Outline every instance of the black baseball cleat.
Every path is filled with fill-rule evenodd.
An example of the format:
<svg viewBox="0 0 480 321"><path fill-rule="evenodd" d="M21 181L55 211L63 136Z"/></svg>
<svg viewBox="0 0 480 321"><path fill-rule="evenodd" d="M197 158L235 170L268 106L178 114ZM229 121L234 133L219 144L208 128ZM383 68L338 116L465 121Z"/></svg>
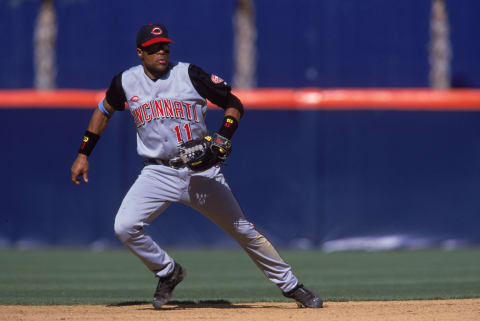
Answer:
<svg viewBox="0 0 480 321"><path fill-rule="evenodd" d="M323 308L323 303L322 299L317 296L311 291L304 287L303 284L298 284L295 288L288 292L282 292L285 297L295 299L299 308L303 307L314 308Z"/></svg>
<svg viewBox="0 0 480 321"><path fill-rule="evenodd" d="M185 278L186 274L186 270L182 268L180 264L176 263L173 272L169 275L165 277L159 279L157 287L154 296L153 302L153 306L155 309L159 309L168 302L172 295L174 288Z"/></svg>

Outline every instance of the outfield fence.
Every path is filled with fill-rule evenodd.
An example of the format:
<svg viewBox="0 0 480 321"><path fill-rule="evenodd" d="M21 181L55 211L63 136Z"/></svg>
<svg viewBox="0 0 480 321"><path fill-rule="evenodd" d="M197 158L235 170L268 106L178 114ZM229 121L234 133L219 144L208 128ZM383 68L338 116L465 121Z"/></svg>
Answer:
<svg viewBox="0 0 480 321"><path fill-rule="evenodd" d="M423 89L261 89L235 92L246 105L246 113L233 140L233 152L224 171L231 187L249 219L278 246L333 250L352 248L410 248L434 246L457 247L479 243L480 207L480 143L480 90L461 89L442 91ZM26 247L42 245L73 245L101 247L119 245L113 234L113 219L123 197L142 167L142 159L136 155L135 127L129 113L116 113L90 159L90 183L77 186L70 182L70 168L93 109L104 95L104 90L65 90L49 91L12 90L0 92L0 116L4 124L0 132L5 146L2 161L3 174L0 233L0 247ZM233 246L232 241L216 227L200 215L183 206L173 205L150 226L150 233L162 244L169 246ZM214 131L222 119L222 110L212 107L207 118L207 126Z"/></svg>

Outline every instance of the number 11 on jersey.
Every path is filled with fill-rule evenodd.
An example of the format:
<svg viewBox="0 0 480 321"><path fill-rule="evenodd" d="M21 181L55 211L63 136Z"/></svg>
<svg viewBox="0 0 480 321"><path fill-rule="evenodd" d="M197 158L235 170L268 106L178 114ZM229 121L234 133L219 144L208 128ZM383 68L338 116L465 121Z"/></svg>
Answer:
<svg viewBox="0 0 480 321"><path fill-rule="evenodd" d="M190 127L191 126L187 123L183 125L183 128L185 132L186 136L186 141L188 141L192 139L192 136ZM180 127L180 125L176 125L178 126L175 126L174 131L175 131L178 143L180 143L184 141L182 138L182 133Z"/></svg>

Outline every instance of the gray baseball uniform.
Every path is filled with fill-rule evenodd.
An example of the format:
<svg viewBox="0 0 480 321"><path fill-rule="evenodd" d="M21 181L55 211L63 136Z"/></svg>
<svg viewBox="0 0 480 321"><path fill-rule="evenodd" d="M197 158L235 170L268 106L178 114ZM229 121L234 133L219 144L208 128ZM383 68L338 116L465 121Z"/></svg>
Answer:
<svg viewBox="0 0 480 321"><path fill-rule="evenodd" d="M199 172L194 172L187 167L175 168L168 166L168 160L177 155L179 143L204 136L207 132L205 121L208 99L220 106L222 101L229 93L231 89L222 79L206 73L196 66L184 63L170 62L169 70L159 79L154 81L146 75L141 65L128 69L114 78L106 96L107 102L117 110L123 110L127 102L137 128L137 153L146 159L145 166L125 197L116 216L114 225L115 233L125 246L131 251L158 277L164 277L173 271L175 261L143 230L173 202L186 204L204 215L237 241L266 276L284 292L294 289L298 282L289 265L284 262L271 244L246 218L218 166Z"/></svg>

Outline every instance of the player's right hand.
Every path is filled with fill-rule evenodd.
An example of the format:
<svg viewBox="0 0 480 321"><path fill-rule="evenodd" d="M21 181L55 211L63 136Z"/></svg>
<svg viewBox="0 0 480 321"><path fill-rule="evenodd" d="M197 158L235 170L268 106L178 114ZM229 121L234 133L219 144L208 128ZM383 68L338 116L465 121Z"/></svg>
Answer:
<svg viewBox="0 0 480 321"><path fill-rule="evenodd" d="M81 184L80 176L82 176L84 181L87 183L88 181L88 173L89 165L87 156L83 154L78 154L78 155L72 166L71 171L71 177L72 181L76 184Z"/></svg>

